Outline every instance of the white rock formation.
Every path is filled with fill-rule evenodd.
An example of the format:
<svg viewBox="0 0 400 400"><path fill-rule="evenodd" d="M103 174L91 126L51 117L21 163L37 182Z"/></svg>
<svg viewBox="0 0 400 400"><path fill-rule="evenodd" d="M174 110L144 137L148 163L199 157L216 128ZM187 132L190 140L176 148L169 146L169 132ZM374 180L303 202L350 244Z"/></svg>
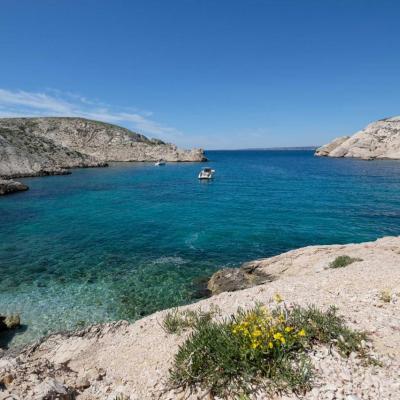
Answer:
<svg viewBox="0 0 400 400"><path fill-rule="evenodd" d="M96 121L79 118L5 118L0 120L0 177L6 178L26 176L32 176L63 173L64 168L103 166L107 161L154 161L160 159L168 161L205 161L204 153L201 149L193 150L182 150L171 144L167 144L157 139L151 139L118 126Z"/></svg>
<svg viewBox="0 0 400 400"><path fill-rule="evenodd" d="M317 149L315 155L319 156L340 157L351 157L365 159L400 159L400 117L394 117L386 119L380 120L372 123L362 130L349 137L345 136L336 139L330 143Z"/></svg>

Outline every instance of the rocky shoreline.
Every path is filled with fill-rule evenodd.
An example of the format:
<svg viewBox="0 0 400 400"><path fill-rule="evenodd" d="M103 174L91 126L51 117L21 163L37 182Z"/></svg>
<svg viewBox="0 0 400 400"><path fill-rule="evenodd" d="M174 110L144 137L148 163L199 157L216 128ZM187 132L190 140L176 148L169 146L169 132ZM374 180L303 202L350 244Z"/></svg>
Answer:
<svg viewBox="0 0 400 400"><path fill-rule="evenodd" d="M273 257L248 263L241 268L246 271L261 272L269 277L269 281L241 290L220 293L194 304L179 308L183 310L219 310L219 318L225 318L241 307L247 309L257 303L270 304L277 292L289 305L294 303L302 305L313 304L322 309L335 305L350 327L367 332L371 341L368 345L372 353L380 362L375 365L367 365L354 354L345 359L332 349L321 347L310 354L313 365L317 373L312 390L304 394L293 395L289 393L278 395L273 399L345 400L382 399L400 399L400 237L386 237L373 242L346 245L314 246L298 249ZM172 389L168 384L169 370L179 347L188 335L172 335L163 330L162 322L169 310L165 310L151 315L131 324L125 321L97 325L75 332L54 334L24 349L17 354L6 352L0 359L0 381L4 387L0 391L0 399L47 399L51 398L92 400L101 399L114 400L118 396L122 399L199 399L209 395L200 389L197 393ZM338 257L344 257L348 264L334 264ZM264 399L263 393L259 393L253 399Z"/></svg>
<svg viewBox="0 0 400 400"><path fill-rule="evenodd" d="M10 179L6 180L0 178L0 195L3 195L21 191L24 191L28 190L28 186L20 182L16 181Z"/></svg>
<svg viewBox="0 0 400 400"><path fill-rule="evenodd" d="M333 141L317 149L315 153L316 156L358 158L366 160L381 159L400 159L400 116L388 118L371 123L367 127L351 136L345 136L334 139Z"/></svg>
<svg viewBox="0 0 400 400"><path fill-rule="evenodd" d="M162 159L168 162L201 162L206 160L203 149L183 150L157 139L150 139L144 136L115 125L79 118L49 117L47 118L0 118L0 179L11 179L25 177L69 174L71 168L100 167L106 167L108 162L136 162L155 161ZM16 188L15 183L5 182L3 188ZM4 189L0 194L12 193Z"/></svg>

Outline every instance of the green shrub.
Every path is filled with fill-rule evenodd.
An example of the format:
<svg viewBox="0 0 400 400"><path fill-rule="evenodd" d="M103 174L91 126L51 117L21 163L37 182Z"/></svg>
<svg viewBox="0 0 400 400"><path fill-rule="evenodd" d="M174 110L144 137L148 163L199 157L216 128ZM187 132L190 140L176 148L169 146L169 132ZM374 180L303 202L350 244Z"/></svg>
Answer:
<svg viewBox="0 0 400 400"><path fill-rule="evenodd" d="M288 309L283 303L271 309L259 306L249 311L239 311L229 319L221 322L208 319L199 324L195 324L192 332L176 354L173 367L170 372L170 384L176 388L201 388L209 391L213 395L228 398L250 395L261 389L271 394L282 391L289 391L302 394L311 388L313 373L308 352L315 344L321 343L336 346L345 357L354 351L364 355L361 341L366 339L366 334L355 332L346 327L343 320L337 315L335 307L323 312L314 307L303 308L298 305Z"/></svg>
<svg viewBox="0 0 400 400"><path fill-rule="evenodd" d="M188 328L194 328L196 325L209 322L217 312L216 310L212 310L208 312L204 312L200 309L195 311L193 310L188 310L180 311L177 309L173 309L172 311L168 312L164 318L162 325L163 329L168 333L180 333L184 330Z"/></svg>
<svg viewBox="0 0 400 400"><path fill-rule="evenodd" d="M341 255L343 256L338 256L334 261L329 264L330 268L340 268L345 267L353 263L358 261L362 261L362 259L358 258L352 258L352 257L345 255Z"/></svg>

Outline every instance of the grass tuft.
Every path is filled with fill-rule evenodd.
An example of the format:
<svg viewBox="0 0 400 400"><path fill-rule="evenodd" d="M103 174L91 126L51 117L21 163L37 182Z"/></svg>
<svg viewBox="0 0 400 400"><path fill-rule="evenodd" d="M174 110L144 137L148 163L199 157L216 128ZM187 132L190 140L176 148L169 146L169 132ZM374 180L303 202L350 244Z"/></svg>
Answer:
<svg viewBox="0 0 400 400"><path fill-rule="evenodd" d="M363 261L362 259L358 258L353 258L347 255L341 255L343 256L338 256L334 261L329 264L330 268L342 268L347 266L355 262L359 261Z"/></svg>
<svg viewBox="0 0 400 400"><path fill-rule="evenodd" d="M203 323L207 323L219 312L215 309L211 309L211 311L207 312L202 311L201 309L197 310L187 310L181 311L177 309L172 309L174 310L168 312L164 318L162 325L163 329L169 334L176 333L178 334L185 330L189 328L193 328L198 325Z"/></svg>
<svg viewBox="0 0 400 400"><path fill-rule="evenodd" d="M313 371L308 353L315 344L324 344L337 347L339 352L346 357L353 351L363 356L367 356L361 342L367 339L364 333L353 331L346 326L342 318L338 316L334 307L324 312L313 306L305 308L298 306L287 308L285 303L280 303L269 309L259 306L249 311L240 310L228 320L218 321L208 318L199 323L194 324L192 333L181 346L175 357L173 367L170 371L170 382L173 387L194 389L199 388L209 391L211 395L226 398L245 398L261 389L269 393L285 392L304 393L312 387Z"/></svg>
<svg viewBox="0 0 400 400"><path fill-rule="evenodd" d="M386 290L382 290L379 295L380 300L386 303L390 303L392 298L392 294L390 290L388 289L384 289Z"/></svg>

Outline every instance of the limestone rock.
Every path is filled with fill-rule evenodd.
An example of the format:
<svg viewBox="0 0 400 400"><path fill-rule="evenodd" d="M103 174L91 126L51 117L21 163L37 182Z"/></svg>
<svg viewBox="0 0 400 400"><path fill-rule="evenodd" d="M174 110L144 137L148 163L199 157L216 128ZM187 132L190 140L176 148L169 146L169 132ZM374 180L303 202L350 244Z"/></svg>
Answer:
<svg viewBox="0 0 400 400"><path fill-rule="evenodd" d="M64 173L65 169L79 167L91 167L106 166L107 161L153 161L161 159L168 161L205 161L204 153L202 149L186 150L179 149L175 146L156 139L152 139L115 125L79 118L63 118L6 118L0 119L0 177L9 178L25 176L35 176Z"/></svg>
<svg viewBox="0 0 400 400"><path fill-rule="evenodd" d="M8 194L20 191L23 191L28 190L28 186L22 183L9 179L5 180L0 178L0 195Z"/></svg>
<svg viewBox="0 0 400 400"><path fill-rule="evenodd" d="M57 380L50 378L48 378L45 380L35 388L35 399L42 400L73 400L75 397L74 392L72 391Z"/></svg>
<svg viewBox="0 0 400 400"><path fill-rule="evenodd" d="M341 137L336 139L330 143L321 147L316 150L315 155L319 156L340 157L351 157L365 159L400 159L400 116L377 121L370 124L367 127L350 137Z"/></svg>
<svg viewBox="0 0 400 400"><path fill-rule="evenodd" d="M224 292L227 292L245 289L257 285L264 283L269 280L271 280L271 277L259 270L245 268L225 268L214 273L210 279L207 286L209 290L214 295Z"/></svg>

